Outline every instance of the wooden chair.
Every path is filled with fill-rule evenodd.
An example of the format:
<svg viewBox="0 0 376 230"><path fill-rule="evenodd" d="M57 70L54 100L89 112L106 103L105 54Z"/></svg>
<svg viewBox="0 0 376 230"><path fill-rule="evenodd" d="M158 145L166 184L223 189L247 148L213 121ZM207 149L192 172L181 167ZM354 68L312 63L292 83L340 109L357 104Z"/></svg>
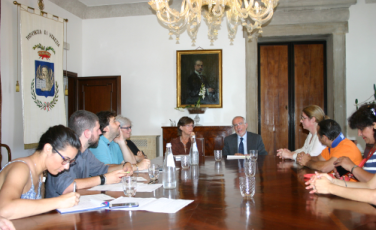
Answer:
<svg viewBox="0 0 376 230"><path fill-rule="evenodd" d="M1 144L0 142L0 147L2 147L6 148L8 155L8 162L12 160L11 155L11 151L9 146L5 144ZM2 153L0 149L0 171L2 168L1 164L2 160Z"/></svg>

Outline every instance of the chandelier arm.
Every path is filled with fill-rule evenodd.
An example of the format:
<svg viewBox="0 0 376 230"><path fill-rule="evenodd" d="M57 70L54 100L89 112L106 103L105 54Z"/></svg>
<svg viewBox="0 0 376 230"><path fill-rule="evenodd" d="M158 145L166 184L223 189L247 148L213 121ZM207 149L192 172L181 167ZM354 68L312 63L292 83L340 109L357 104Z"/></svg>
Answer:
<svg viewBox="0 0 376 230"><path fill-rule="evenodd" d="M187 5L185 1L185 0L182 1L182 4L180 14L177 10L170 8L168 3L167 0L166 1L165 8L167 12L174 16L174 17L179 18L183 17L186 13L187 15L188 9ZM185 4L185 8L184 6ZM183 10L184 8L184 12Z"/></svg>
<svg viewBox="0 0 376 230"><path fill-rule="evenodd" d="M158 19L165 25L170 25L174 24L179 23L179 21L182 19L167 20L164 18L163 17L161 12L159 11L158 10L157 15L156 13Z"/></svg>
<svg viewBox="0 0 376 230"><path fill-rule="evenodd" d="M258 18L264 18L268 16L269 16L270 13L273 13L273 7L269 5L267 9L266 7L266 9L261 11L263 13L256 14L258 13L253 13L253 11L251 11L249 12L249 16L254 20Z"/></svg>

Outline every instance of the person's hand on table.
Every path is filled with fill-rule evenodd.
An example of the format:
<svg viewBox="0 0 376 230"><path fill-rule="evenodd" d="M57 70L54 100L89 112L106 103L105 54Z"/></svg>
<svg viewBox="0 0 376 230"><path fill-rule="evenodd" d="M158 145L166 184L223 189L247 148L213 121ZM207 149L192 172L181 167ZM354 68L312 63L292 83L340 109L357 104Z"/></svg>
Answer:
<svg viewBox="0 0 376 230"><path fill-rule="evenodd" d="M340 157L333 163L335 167L341 166L346 170L350 172L353 167L356 166L351 160L351 159L345 156L341 156L343 157Z"/></svg>
<svg viewBox="0 0 376 230"><path fill-rule="evenodd" d="M311 156L310 155L303 152L299 153L297 157L297 161L300 165L305 166L306 166L307 163L311 160Z"/></svg>
<svg viewBox="0 0 376 230"><path fill-rule="evenodd" d="M309 185L305 188L308 189L313 189L308 193L330 194L329 193L329 187L332 186L333 178L328 175L329 174L323 173L319 174L318 172L315 172L316 175L312 176L309 181L308 181L304 184Z"/></svg>
<svg viewBox="0 0 376 230"><path fill-rule="evenodd" d="M149 168L150 166L150 160L148 159L144 159L137 164L138 165L138 169L140 170L144 170Z"/></svg>
<svg viewBox="0 0 376 230"><path fill-rule="evenodd" d="M131 176L133 173L133 169L132 164L127 162L127 163L124 164L123 169L123 171L127 174L124 176Z"/></svg>
<svg viewBox="0 0 376 230"><path fill-rule="evenodd" d="M0 229L3 230L15 230L15 228L12 222L5 218L0 216Z"/></svg>
<svg viewBox="0 0 376 230"><path fill-rule="evenodd" d="M293 154L290 150L283 148L277 150L277 154L276 155L281 159L292 159L294 154L294 152Z"/></svg>
<svg viewBox="0 0 376 230"><path fill-rule="evenodd" d="M80 194L76 192L72 192L65 194L58 197L60 199L60 203L59 208L69 208L75 206L79 203L80 198Z"/></svg>
<svg viewBox="0 0 376 230"><path fill-rule="evenodd" d="M128 174L128 171L125 171L122 169L119 170L116 170L111 172L104 175L106 180L105 184L109 184L120 183L123 176L129 176L133 174L132 168L131 170Z"/></svg>

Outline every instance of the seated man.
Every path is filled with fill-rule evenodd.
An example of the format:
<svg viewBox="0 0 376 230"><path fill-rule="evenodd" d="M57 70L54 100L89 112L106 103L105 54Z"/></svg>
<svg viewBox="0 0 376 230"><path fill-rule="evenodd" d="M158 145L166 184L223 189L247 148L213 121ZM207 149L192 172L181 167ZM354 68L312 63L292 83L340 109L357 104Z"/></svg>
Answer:
<svg viewBox="0 0 376 230"><path fill-rule="evenodd" d="M48 174L46 184L46 198L56 197L73 191L74 183L75 181L77 189L89 188L94 186L106 184L119 183L122 177L133 174L132 164L128 163L121 165L113 165L109 166L104 164L97 159L95 157L88 148L88 147L97 145L101 133L98 118L96 115L88 111L79 110L72 114L69 120L69 126L79 137L81 144L81 148L76 157L76 159L68 171L64 171L55 176Z"/></svg>
<svg viewBox="0 0 376 230"><path fill-rule="evenodd" d="M336 121L329 119L322 121L318 123L317 130L317 134L320 142L327 147L322 151L320 155L313 157L308 154L304 153L300 153L297 158L297 161L300 165L304 166L327 173L334 170L334 162L340 157L346 156L350 158L355 164L359 164L362 159L361 153L357 147L352 141L345 138L341 131L339 124Z"/></svg>
<svg viewBox="0 0 376 230"><path fill-rule="evenodd" d="M150 164L150 160L144 159L137 163L136 159L127 144L120 129L120 123L116 119L116 113L108 111L102 111L97 114L102 134L99 140L98 146L94 146L89 149L94 155L97 159L105 164L121 164L123 161L131 163L135 168L139 170L143 170L148 168Z"/></svg>
<svg viewBox="0 0 376 230"><path fill-rule="evenodd" d="M226 137L224 141L223 156L225 157L228 155L239 155L248 154L248 150L258 150L258 155L267 155L261 136L257 134L251 132L247 132L248 125L243 117L237 115L232 121L233 127L236 133Z"/></svg>

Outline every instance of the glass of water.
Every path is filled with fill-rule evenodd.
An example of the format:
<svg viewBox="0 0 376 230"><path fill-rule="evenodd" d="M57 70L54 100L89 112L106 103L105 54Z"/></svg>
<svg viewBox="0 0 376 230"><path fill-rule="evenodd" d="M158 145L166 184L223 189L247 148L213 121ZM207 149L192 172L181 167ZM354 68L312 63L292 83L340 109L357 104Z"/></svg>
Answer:
<svg viewBox="0 0 376 230"><path fill-rule="evenodd" d="M243 199L252 199L255 193L256 181L255 177L242 177L238 179L240 183L239 185L240 189L241 196L242 194Z"/></svg>
<svg viewBox="0 0 376 230"><path fill-rule="evenodd" d="M257 161L254 161L250 158L246 158L244 161L244 172L247 177L255 177L257 169Z"/></svg>
<svg viewBox="0 0 376 230"><path fill-rule="evenodd" d="M137 178L135 177L123 177L122 179L123 189L125 196L132 197L136 195L137 187Z"/></svg>
<svg viewBox="0 0 376 230"><path fill-rule="evenodd" d="M149 168L148 167L149 178L150 176L150 181L153 181L158 180L159 176L159 170L160 166L156 164L151 164Z"/></svg>
<svg viewBox="0 0 376 230"><path fill-rule="evenodd" d="M182 169L188 169L190 165L190 160L191 160L189 155L184 155L182 156L181 157L181 165Z"/></svg>
<svg viewBox="0 0 376 230"><path fill-rule="evenodd" d="M222 157L222 150L214 150L214 153L215 161L221 161Z"/></svg>
<svg viewBox="0 0 376 230"><path fill-rule="evenodd" d="M249 155L252 161L257 161L258 157L258 150L249 150Z"/></svg>

